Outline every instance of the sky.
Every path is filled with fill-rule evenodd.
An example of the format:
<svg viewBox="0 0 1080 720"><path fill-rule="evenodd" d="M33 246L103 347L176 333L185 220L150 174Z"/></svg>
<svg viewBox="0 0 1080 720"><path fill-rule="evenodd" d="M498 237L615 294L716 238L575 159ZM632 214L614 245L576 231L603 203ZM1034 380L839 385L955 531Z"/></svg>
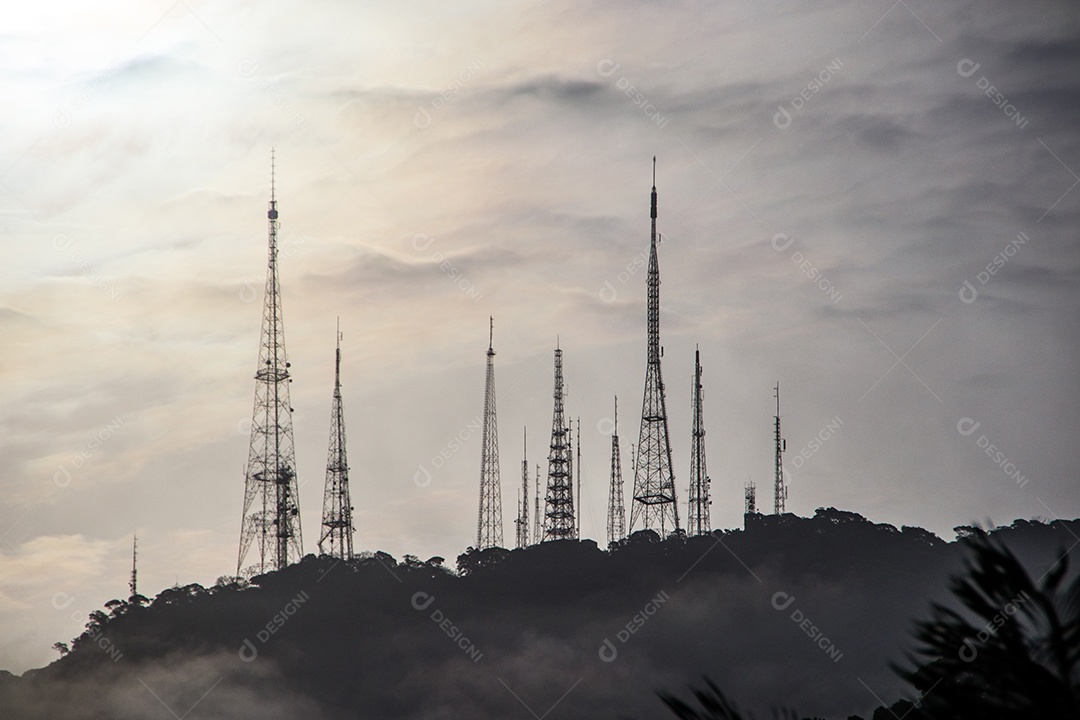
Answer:
<svg viewBox="0 0 1080 720"><path fill-rule="evenodd" d="M663 361L680 514L685 518L694 348L701 350L713 527L741 527L745 482L757 483L759 508L771 511L773 387L779 381L791 513L834 505L894 525L919 525L950 539L954 525L1080 516L1073 455L1077 428L1080 189L1080 15L1067 3L817 2L813 3L317 2L307 4L165 1L88 6L46 1L0 12L0 323L4 339L0 362L0 667L18 673L56 658L49 645L78 635L88 613L127 591L132 535L139 533L139 590L149 596L176 583L208 583L235 570L265 273L271 147L276 152L281 277L305 551L316 549L327 448L337 317L343 334L342 380L358 550L454 558L475 540L488 317L493 316L505 534L511 545L526 426L530 483L551 439L553 348L563 348L568 415L581 420L584 536L604 542L614 396L628 493L645 371L645 281L652 157L657 156Z"/></svg>

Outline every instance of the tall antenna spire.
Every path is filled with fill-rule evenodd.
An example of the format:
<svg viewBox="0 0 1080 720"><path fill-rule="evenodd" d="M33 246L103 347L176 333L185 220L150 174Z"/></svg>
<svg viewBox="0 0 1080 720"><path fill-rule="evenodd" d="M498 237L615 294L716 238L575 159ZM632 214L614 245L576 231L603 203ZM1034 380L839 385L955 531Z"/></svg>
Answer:
<svg viewBox="0 0 1080 720"><path fill-rule="evenodd" d="M133 536L132 557L132 569L129 583L130 597L134 598L137 594L137 533Z"/></svg>
<svg viewBox="0 0 1080 720"><path fill-rule="evenodd" d="M621 540L625 537L625 517L623 481L621 467L621 454L617 426L617 395L615 401L614 428L612 438L611 467L611 473L609 489L607 527L608 544L612 544Z"/></svg>
<svg viewBox="0 0 1080 720"><path fill-rule="evenodd" d="M523 548L529 544L529 512L527 444L527 428L523 428L523 450L522 473L521 499L516 522L516 547Z"/></svg>
<svg viewBox="0 0 1080 720"><path fill-rule="evenodd" d="M319 553L346 560L353 558L353 524L346 447L346 438L340 377L342 336L338 317L335 359L335 380L332 398L331 424L324 492L322 522L323 530L318 543Z"/></svg>
<svg viewBox="0 0 1080 720"><path fill-rule="evenodd" d="M565 392L563 383L562 350L557 348L554 352L554 404L545 508L544 541L575 538L576 532L572 475L572 458L569 439L570 431L564 419L564 404Z"/></svg>
<svg viewBox="0 0 1080 720"><path fill-rule="evenodd" d="M242 526L236 574L259 574L284 567L302 557L302 540L292 422L292 409L289 396L290 372L284 341L283 318L277 260L278 213L274 191L274 156L272 151L271 197L268 208L268 264L252 425L245 483ZM244 561L253 543L258 547L258 558L246 569Z"/></svg>
<svg viewBox="0 0 1080 720"><path fill-rule="evenodd" d="M774 514L783 514L786 510L786 501L788 493L784 478L782 462L782 454L786 449L786 442L781 435L781 426L779 396L779 383L777 382L774 393L776 398L775 433L775 472L774 495Z"/></svg>
<svg viewBox="0 0 1080 720"><path fill-rule="evenodd" d="M503 546L503 526L499 462L494 371L493 328L493 317L489 317L489 347L486 354L487 358L484 408L483 417L480 498L477 531L477 549Z"/></svg>
<svg viewBox="0 0 1080 720"><path fill-rule="evenodd" d="M705 431L703 421L700 351L695 348L695 368L692 399L693 411L692 449L690 471L690 481L688 505L687 533L692 536L710 533L712 529L710 517L710 480L707 474L705 450Z"/></svg>
<svg viewBox="0 0 1080 720"><path fill-rule="evenodd" d="M580 416L576 420L577 425L575 434L576 452L576 486L577 490L575 508L576 506L576 537L580 539L582 536L582 524L583 516L581 500L582 482L583 469L581 451L581 437Z"/></svg>
<svg viewBox="0 0 1080 720"><path fill-rule="evenodd" d="M647 285L648 291L647 324L648 328L647 366L640 431L635 465L634 495L630 526L631 532L637 527L657 530L661 536L680 529L669 438L665 391L661 371L662 350L659 335L659 289L660 283L657 254L657 195L655 185L655 160L654 156L654 183L651 196L651 217L650 256Z"/></svg>

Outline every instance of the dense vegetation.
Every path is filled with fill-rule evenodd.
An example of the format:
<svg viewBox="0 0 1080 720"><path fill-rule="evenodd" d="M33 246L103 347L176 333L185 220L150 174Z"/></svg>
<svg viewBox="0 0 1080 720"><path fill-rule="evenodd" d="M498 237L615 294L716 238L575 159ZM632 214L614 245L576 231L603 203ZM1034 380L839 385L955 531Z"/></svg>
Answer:
<svg viewBox="0 0 1080 720"><path fill-rule="evenodd" d="M872 716L885 703L902 712L927 682L939 680L952 691L975 692L967 682L947 681L958 669L932 659L966 637L975 618L960 607L982 597L974 611L1000 613L1000 590L988 590L970 570L967 589L951 596L947 579L963 572L965 562L986 563L975 528L958 528L959 541L947 542L922 529L875 524L856 514L829 508L811 518L751 516L746 529L661 541L653 532L640 533L605 551L589 540L547 543L519 550L470 550L458 557L455 572L441 559L366 553L351 562L309 556L292 567L245 581L222 577L213 588L190 585L167 589L152 600L140 597L112 601L91 616L86 632L60 648L62 658L21 678L0 675L0 717L146 717L200 708L192 717L528 717L552 710L551 718L661 716L666 712L656 693L712 678L699 692L706 701L722 688L751 708L791 706L820 717ZM1080 521L1018 522L991 535L1014 553L1006 593L1020 587L1017 572L1028 573L1029 608L1040 608L1039 622L1051 622L1045 608L1062 601L1067 572L1062 556L1080 534ZM907 652L919 655L899 674L889 667ZM997 636L977 649L980 659L993 656ZM1075 663L1076 630L1064 640ZM913 634L915 618L931 617ZM1020 642L1007 632L1001 641Z"/></svg>

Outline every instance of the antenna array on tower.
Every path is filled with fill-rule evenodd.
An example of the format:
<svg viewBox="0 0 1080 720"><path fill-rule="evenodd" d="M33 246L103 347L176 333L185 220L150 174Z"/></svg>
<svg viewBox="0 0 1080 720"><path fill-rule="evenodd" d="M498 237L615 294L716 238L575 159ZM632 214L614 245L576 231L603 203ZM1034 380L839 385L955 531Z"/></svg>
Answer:
<svg viewBox="0 0 1080 720"><path fill-rule="evenodd" d="M479 512L477 530L477 549L503 546L503 527L496 408L496 400L493 362L495 355L493 348L493 318L489 318L489 347L486 354L487 360L483 418L481 472Z"/></svg>
<svg viewBox="0 0 1080 720"><path fill-rule="evenodd" d="M624 492L621 465L621 452L617 427L617 396L615 397L615 406L611 458L611 472L609 490L607 521L607 535L609 544L622 540L626 536L625 525Z"/></svg>
<svg viewBox="0 0 1080 720"><path fill-rule="evenodd" d="M707 474L705 450L705 431L703 421L700 351L695 350L695 367L692 398L693 414L692 449L691 457L688 505L687 534L692 536L711 533L710 506L710 480Z"/></svg>
<svg viewBox="0 0 1080 720"><path fill-rule="evenodd" d="M237 566L237 575L259 574L274 569L281 569L302 557L302 540L292 422L292 409L289 397L290 371L284 341L283 319L277 261L277 234L279 225L274 182L274 159L272 155L271 194L268 210L268 263L253 416L246 473L242 524ZM254 564L244 569L244 561L253 544L259 552Z"/></svg>
<svg viewBox="0 0 1080 720"><path fill-rule="evenodd" d="M779 401L779 383L777 382L775 389L776 406L775 425L775 470L774 493L774 514L783 514L786 510L786 501L788 493L784 477L784 472L782 464L782 454L786 449L786 442L781 435L781 425Z"/></svg>
<svg viewBox="0 0 1080 720"><path fill-rule="evenodd" d="M572 458L569 439L570 431L564 419L564 406L565 392L563 384L562 349L556 348L554 352L554 403L547 486L543 540L575 539L576 530L572 470Z"/></svg>
<svg viewBox="0 0 1080 720"><path fill-rule="evenodd" d="M651 196L651 224L650 253L647 284L648 292L647 325L648 329L647 366L641 422L635 467L634 497L630 525L631 532L637 527L657 530L662 536L680 529L669 438L665 391L661 371L661 350L659 332L659 289L660 283L657 254L657 195L655 183L655 156L653 162L653 184Z"/></svg>
<svg viewBox="0 0 1080 720"><path fill-rule="evenodd" d="M323 530L318 545L320 553L346 560L353 558L353 526L346 447L346 440L340 377L341 361L341 334L339 321L335 357L335 380L332 398L331 423L324 493L322 523Z"/></svg>
<svg viewBox="0 0 1080 720"><path fill-rule="evenodd" d="M521 496L517 518L515 522L516 528L516 547L523 548L529 544L529 517L528 494L528 472L527 449L527 431L523 429L523 445L522 478Z"/></svg>

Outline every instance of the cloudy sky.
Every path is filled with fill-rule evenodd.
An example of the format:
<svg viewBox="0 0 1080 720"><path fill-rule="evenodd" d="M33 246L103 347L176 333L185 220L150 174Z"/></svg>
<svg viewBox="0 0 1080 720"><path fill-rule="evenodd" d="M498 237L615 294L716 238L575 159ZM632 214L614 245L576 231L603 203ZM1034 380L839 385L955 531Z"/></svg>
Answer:
<svg viewBox="0 0 1080 720"><path fill-rule="evenodd" d="M160 0L89 9L81 3L39 2L0 13L0 318L4 339L0 362L0 668L20 672L56 657L49 644L76 636L87 613L126 591L132 533L140 533L140 590L149 596L176 582L210 583L235 568L265 269L270 147L276 148L286 342L290 357L305 550L317 541L332 386L335 317L342 317L344 394L358 548L452 559L475 539L487 318L494 315L505 534L511 544L525 425L530 473L545 459L551 424L552 351L558 337L564 352L568 414L581 419L584 466L583 534L604 542L612 403L619 394L624 468L637 435L645 364L645 278L651 157L657 155L664 366L681 514L685 516L693 347L702 349L713 526L741 526L743 483L757 481L760 506L771 510L772 385L780 381L792 512L837 505L882 522L922 526L951 539L955 524L1080 516L1073 458L1077 428L1080 185L1080 15L1067 3L928 3L923 0L793 3L398 2L285 4Z"/></svg>

